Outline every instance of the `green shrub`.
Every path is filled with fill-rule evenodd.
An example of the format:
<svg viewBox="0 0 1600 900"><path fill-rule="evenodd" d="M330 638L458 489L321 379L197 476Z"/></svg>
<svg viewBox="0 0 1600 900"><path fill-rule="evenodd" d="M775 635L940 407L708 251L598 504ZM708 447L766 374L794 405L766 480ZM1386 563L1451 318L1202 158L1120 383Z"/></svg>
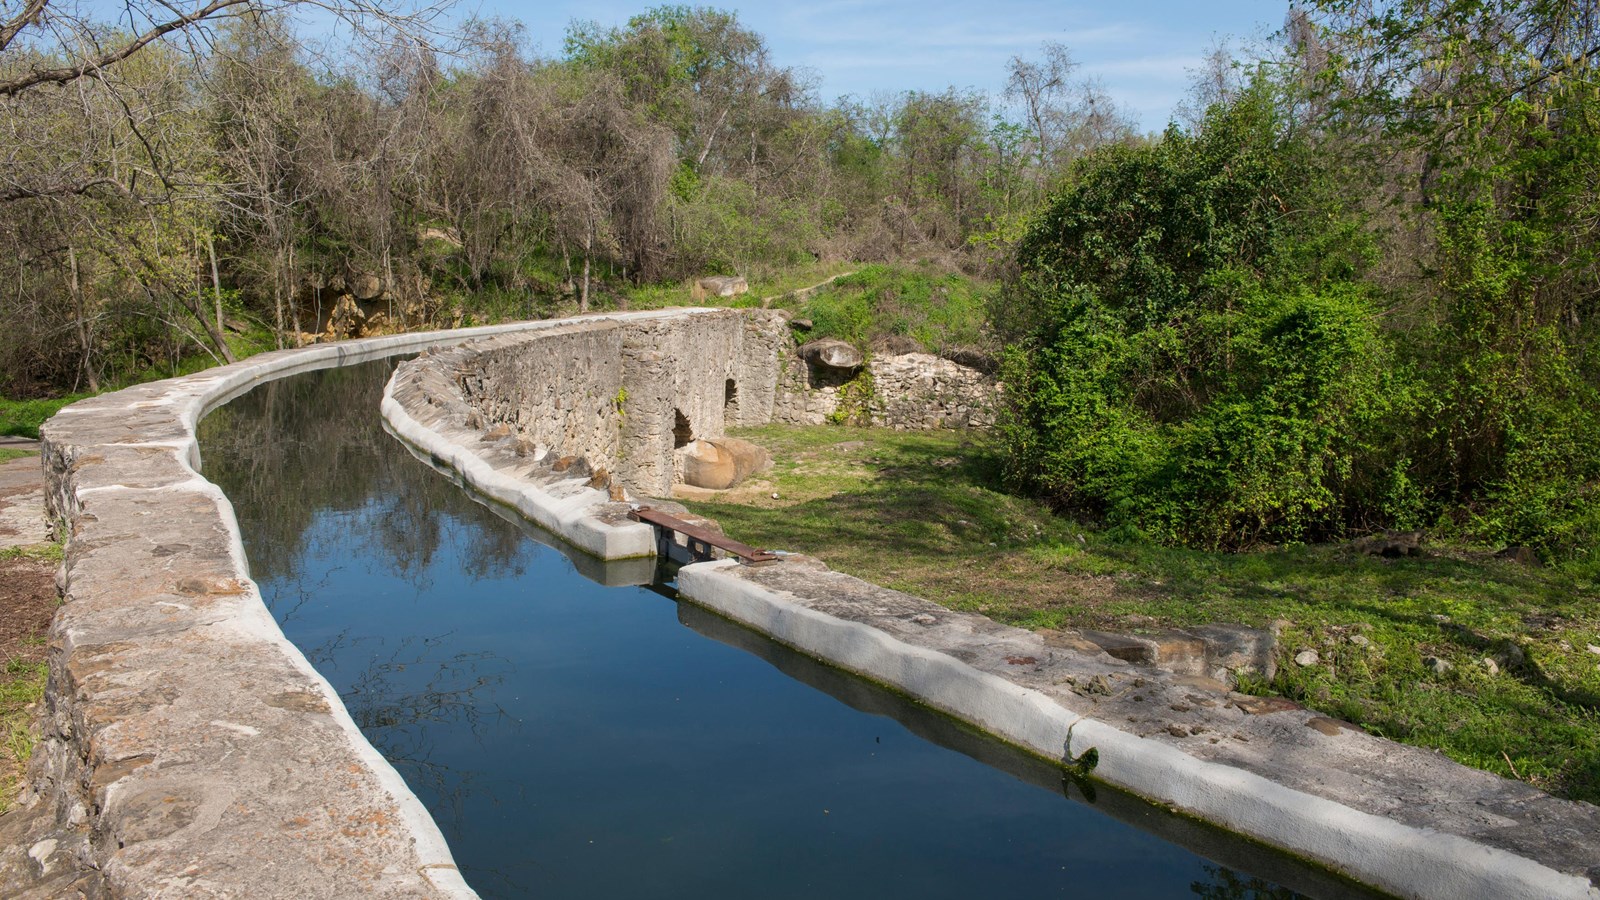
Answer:
<svg viewBox="0 0 1600 900"><path fill-rule="evenodd" d="M11 400L0 397L0 434L19 436L35 439L39 439L39 426L66 405L89 396L88 394L77 394L58 398L23 400Z"/></svg>
<svg viewBox="0 0 1600 900"><path fill-rule="evenodd" d="M1336 277L1359 267L1364 249L1349 245L1344 265L1329 264L1326 234L1353 234L1303 143L1284 122L1272 94L1259 86L1230 106L1214 108L1198 136L1172 129L1159 146L1111 148L1085 159L1070 185L1043 210L1019 245L1020 278L995 299L995 319L1017 342L1003 369L1015 407L1002 427L1013 477L1068 508L1105 518L1109 525L1168 541L1223 548L1326 537L1387 510L1414 504L1404 472L1395 472L1381 442L1410 409L1411 382L1396 365L1369 291Z"/></svg>
<svg viewBox="0 0 1600 900"><path fill-rule="evenodd" d="M985 342L983 285L961 275L897 266L869 265L838 281L809 299L798 312L813 321L812 337L840 339L866 349L878 341L893 337L909 338L926 351L937 353L954 346L976 346Z"/></svg>

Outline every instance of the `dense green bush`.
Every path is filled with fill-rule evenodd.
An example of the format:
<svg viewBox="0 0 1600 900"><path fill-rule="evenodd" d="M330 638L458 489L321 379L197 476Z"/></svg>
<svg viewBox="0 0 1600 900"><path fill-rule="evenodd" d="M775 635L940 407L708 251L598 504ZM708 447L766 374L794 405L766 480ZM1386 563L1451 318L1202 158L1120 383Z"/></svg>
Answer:
<svg viewBox="0 0 1600 900"><path fill-rule="evenodd" d="M1020 278L996 301L996 318L1016 341L1004 368L1015 410L1002 430L1017 478L1061 504L1162 540L1225 547L1325 537L1402 501L1403 485L1372 441L1407 409L1408 386L1396 371L1369 292L1336 276L1360 267L1363 247L1355 240L1330 255L1325 232L1356 233L1316 173L1308 143L1294 134L1267 89L1257 88L1232 105L1215 109L1197 136L1172 129L1158 146L1101 151L1080 164L1069 187L1049 204L1019 244Z"/></svg>
<svg viewBox="0 0 1600 900"><path fill-rule="evenodd" d="M1193 134L1172 128L1157 146L1106 149L1084 158L1018 242L1017 277L996 295L991 317L1011 348L1005 371L1014 408L1003 430L1015 479L1066 507L1168 542L1223 547L1343 537L1376 529L1425 527L1493 545L1527 544L1548 557L1587 556L1600 539L1600 367L1594 347L1595 245L1582 226L1600 214L1592 163L1600 142L1600 93L1551 87L1552 95L1470 123L1419 100L1413 115L1382 135L1344 130L1353 110L1384 111L1384 96L1335 95L1322 119L1307 115L1305 97L1262 74L1234 100L1213 107ZM1408 159L1426 153L1421 192L1407 179ZM1497 103L1491 78L1480 105Z"/></svg>

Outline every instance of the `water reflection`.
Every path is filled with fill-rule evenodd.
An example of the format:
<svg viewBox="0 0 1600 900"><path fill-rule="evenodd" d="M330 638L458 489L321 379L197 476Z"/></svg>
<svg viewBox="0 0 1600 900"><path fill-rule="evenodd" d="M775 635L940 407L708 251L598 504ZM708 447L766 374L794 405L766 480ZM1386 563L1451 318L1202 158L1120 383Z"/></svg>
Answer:
<svg viewBox="0 0 1600 900"><path fill-rule="evenodd" d="M333 684L365 733L398 768L443 828L467 880L486 897L921 897L1002 895L1248 898L1295 896L1282 883L1325 898L1354 894L1333 879L1101 787L1091 810L1060 767L1005 747L903 699L773 644L713 615L639 588L601 586L649 581L649 561L610 566L550 550L561 543L498 508L476 504L448 478L422 465L379 428L376 410L390 364L375 363L271 382L213 413L201 427L206 472L233 500L255 577L284 630Z"/></svg>

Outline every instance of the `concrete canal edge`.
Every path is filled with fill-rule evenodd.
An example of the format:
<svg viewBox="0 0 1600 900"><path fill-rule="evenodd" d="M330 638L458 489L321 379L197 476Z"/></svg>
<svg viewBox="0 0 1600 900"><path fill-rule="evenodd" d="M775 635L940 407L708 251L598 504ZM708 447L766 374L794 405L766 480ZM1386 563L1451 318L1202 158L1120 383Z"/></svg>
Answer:
<svg viewBox="0 0 1600 900"><path fill-rule="evenodd" d="M1235 694L1211 679L1174 676L1130 665L1089 646L1067 645L833 572L816 560L795 556L775 566L749 567L726 561L689 565L678 572L679 596L821 660L883 684L1023 749L1066 765L1093 747L1100 759L1093 776L1116 787L1400 896L1468 900L1514 897L1600 898L1600 811L1588 804L1558 800L1524 784L1456 764L1440 754L1384 740L1286 701ZM560 479L541 460L559 452L545 446L515 452L516 435L496 430L456 382L485 367L505 369L504 358L567 357L559 342L531 333L482 343L484 360L470 343L402 367L391 383L383 411L392 428L482 492L520 510L546 490L570 498L574 479ZM565 524L546 515L534 520L579 546L594 546L595 522L624 523L621 505L593 489L591 513L565 506ZM689 393L718 379L678 377Z"/></svg>
<svg viewBox="0 0 1600 900"><path fill-rule="evenodd" d="M646 337L712 327L749 362L770 343L766 330L734 330L727 312L669 311L389 337L268 354L190 377L146 385L75 404L45 426L42 450L50 512L68 539L61 577L66 600L53 626L45 728L31 773L32 804L49 810L55 829L37 846L73 847L79 862L100 872L113 895L470 897L439 830L396 772L362 737L334 692L279 630L250 578L231 504L200 472L194 426L207 412L257 384L286 375L517 332L576 331L600 319L633 322ZM1166 677L844 576L798 557L763 569L713 562L684 568L679 585L693 601L842 667L888 684L1021 747L1055 760L1097 749L1100 779L1406 897L1461 898L1525 896L1600 898L1587 873L1600 859L1600 816L1592 805L1564 802L1419 750L1381 741L1300 708L1259 702L1202 680ZM551 466L535 467L514 444L482 433L482 420L423 412L427 390L404 396L397 388L384 404L387 420L410 444L580 546L634 556L637 529L607 492ZM721 361L699 359L708 391L696 421L723 415ZM635 360L654 379L673 375L665 352ZM749 416L763 394L741 381L739 415ZM625 428L653 428L653 412L642 407Z"/></svg>
<svg viewBox="0 0 1600 900"><path fill-rule="evenodd" d="M1020 629L989 628L967 616L812 565L796 592L775 585L796 580L724 560L687 566L677 573L680 596L814 657L902 691L933 708L1034 753L1068 764L1092 749L1098 754L1094 777L1165 806L1324 865L1337 872L1399 896L1469 900L1517 897L1595 898L1600 892L1585 874L1554 869L1541 860L1430 826L1406 823L1292 787L1256 771L1198 757L1169 742L1127 731L1073 709L1073 692L1040 690L1056 674L1103 674L1117 669L1049 650L1037 636ZM1161 677L1143 672L1140 702L1151 709L1171 708L1163 701L1193 696L1192 685L1163 683ZM1012 675L1018 660L1026 660L1026 685ZM1455 785L1442 783L1439 790L1447 796Z"/></svg>
<svg viewBox="0 0 1600 900"><path fill-rule="evenodd" d="M511 332L545 329L560 323L537 322L385 337L269 353L191 376L143 385L73 404L44 426L41 450L48 512L66 546L59 578L65 600L53 623L44 724L19 812L33 821L30 850L42 884L65 866L97 873L112 896L349 897L472 897L435 822L392 766L365 740L331 686L284 636L251 581L231 503L201 475L195 425L206 413L253 387L277 378Z"/></svg>

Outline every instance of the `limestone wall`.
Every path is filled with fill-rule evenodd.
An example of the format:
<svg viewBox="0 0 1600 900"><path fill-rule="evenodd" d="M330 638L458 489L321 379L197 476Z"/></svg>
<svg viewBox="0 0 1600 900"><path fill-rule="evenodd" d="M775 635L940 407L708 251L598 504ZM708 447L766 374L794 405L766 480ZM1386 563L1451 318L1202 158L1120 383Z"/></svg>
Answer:
<svg viewBox="0 0 1600 900"><path fill-rule="evenodd" d="M914 353L873 358L869 363L873 389L867 405L872 425L902 430L919 430L941 428L986 428L993 427L1000 389L993 378L979 371L933 355Z"/></svg>
<svg viewBox="0 0 1600 900"><path fill-rule="evenodd" d="M641 320L586 320L523 335L487 339L452 351L450 364L463 401L477 414L460 424L526 441L537 453L584 457L593 468L607 470L630 489L663 497L679 479L672 452L690 440L721 437L728 428L771 423L818 425L843 417L897 429L991 427L999 388L982 372L925 353L874 357L860 370L838 370L811 364L797 356L784 313L762 310L704 310L693 314Z"/></svg>
<svg viewBox="0 0 1600 900"><path fill-rule="evenodd" d="M475 342L442 358L417 361L418 366L450 366L462 400L473 412L462 411L464 425L526 441L534 454L583 457L592 469L604 469L632 489L656 496L668 494L675 479L673 449L689 440L722 435L730 426L763 424L772 420L778 379L778 359L788 342L782 316L762 311L708 310L653 319L580 321L523 335Z"/></svg>
<svg viewBox="0 0 1600 900"><path fill-rule="evenodd" d="M779 377L773 421L798 425L817 425L842 420L901 430L993 427L1001 390L991 375L930 354L918 353L870 357L859 372L839 372L814 366L800 359L786 346L780 350Z"/></svg>

